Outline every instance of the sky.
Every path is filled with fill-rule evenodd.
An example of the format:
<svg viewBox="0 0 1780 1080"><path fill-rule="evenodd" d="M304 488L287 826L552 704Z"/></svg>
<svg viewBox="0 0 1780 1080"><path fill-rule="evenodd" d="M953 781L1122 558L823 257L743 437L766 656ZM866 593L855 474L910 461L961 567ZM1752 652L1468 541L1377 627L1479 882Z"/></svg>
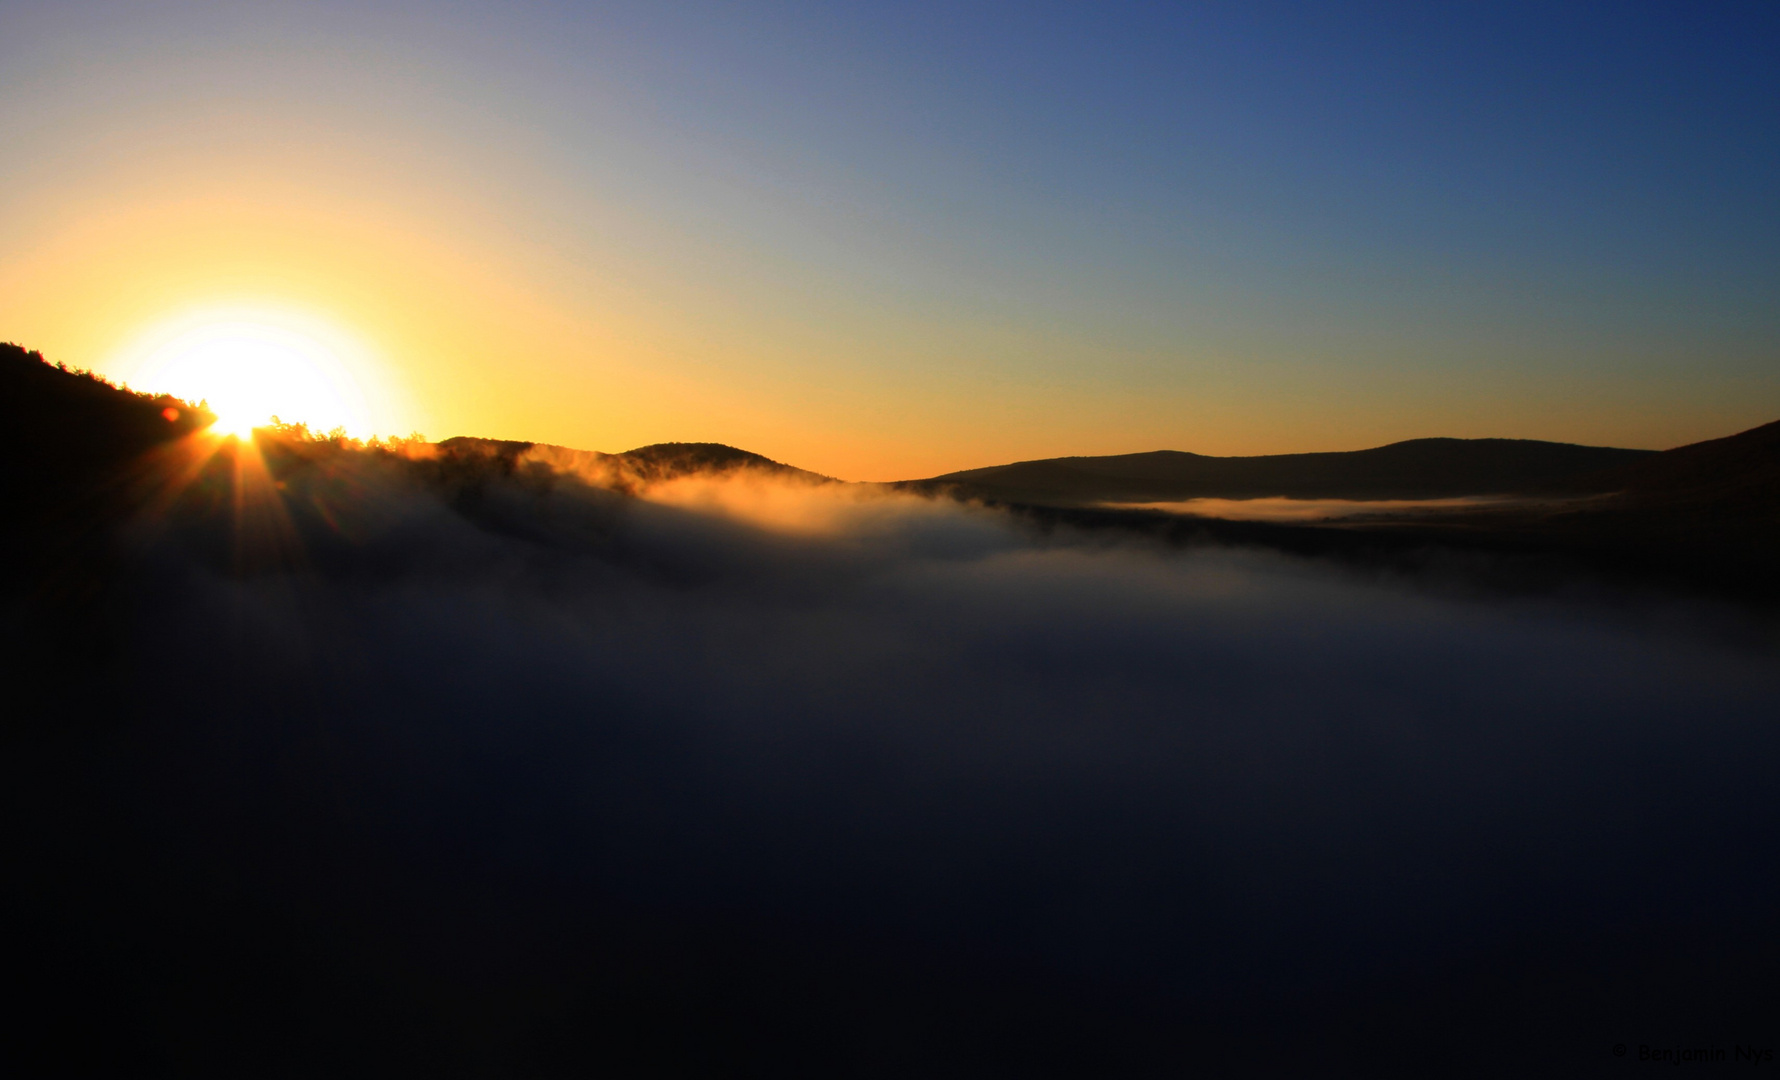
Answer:
<svg viewBox="0 0 1780 1080"><path fill-rule="evenodd" d="M1354 449L1420 436L1523 437L1660 449L1780 419L1780 11L1774 4L881 5L0 3L0 337L154 391L154 362L222 325L305 346L348 384L357 433L479 435L614 451L658 441L721 441L845 479L895 480L1033 457L1177 449L1222 455Z"/></svg>

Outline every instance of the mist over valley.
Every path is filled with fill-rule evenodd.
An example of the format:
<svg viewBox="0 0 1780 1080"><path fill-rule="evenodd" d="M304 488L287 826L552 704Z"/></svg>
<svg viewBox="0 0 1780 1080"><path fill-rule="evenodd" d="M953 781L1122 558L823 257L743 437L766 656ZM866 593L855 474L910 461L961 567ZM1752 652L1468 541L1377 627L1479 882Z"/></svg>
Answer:
<svg viewBox="0 0 1780 1080"><path fill-rule="evenodd" d="M3 463L19 526L8 532L7 646L14 697L5 760L13 965L35 988L8 1037L57 1041L68 1070L236 1074L247 1065L366 1074L419 1064L441 1074L1102 1071L1228 1075L1412 1071L1440 1048L1509 1030L1550 1075L1592 1075L1615 1040L1746 1038L1771 1021L1780 682L1770 598L1563 551L1513 551L1397 533L1040 505L835 481L727 447L674 443L613 455L486 440L356 443L288 428L217 441L191 406L119 391L16 350L5 357L8 399L22 412ZM1630 474L1669 455L1625 455Z"/></svg>

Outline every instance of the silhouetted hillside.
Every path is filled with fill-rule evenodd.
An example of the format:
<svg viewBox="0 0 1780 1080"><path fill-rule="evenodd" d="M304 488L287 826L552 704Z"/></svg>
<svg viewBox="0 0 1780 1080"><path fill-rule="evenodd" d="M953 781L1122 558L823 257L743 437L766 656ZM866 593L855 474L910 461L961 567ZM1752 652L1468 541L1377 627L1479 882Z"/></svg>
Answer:
<svg viewBox="0 0 1780 1080"><path fill-rule="evenodd" d="M1492 578L1551 583L1569 581L1579 570L1625 580L1707 590L1741 600L1765 604L1780 599L1780 423L1772 423L1731 436L1644 455L1628 465L1574 476L1533 488L1527 499L1470 508L1378 512L1365 517L1297 524L1219 521L1182 515L1101 509L1032 507L1023 512L1076 525L1157 532L1172 539L1196 538L1403 567L1422 563L1440 551L1487 552L1526 561L1487 563Z"/></svg>
<svg viewBox="0 0 1780 1080"><path fill-rule="evenodd" d="M0 343L0 398L6 405L5 423L0 425L0 455L6 463L0 470L0 499L14 514L27 517L59 507L67 509L117 479L147 451L209 425L214 417L176 398L124 391L92 375L49 365L40 354L9 343Z"/></svg>
<svg viewBox="0 0 1780 1080"><path fill-rule="evenodd" d="M0 604L13 616L0 627L0 654L5 656L10 713L37 723L70 707L70 688L92 683L95 666L113 651L128 595L120 574L118 535L148 495L160 452L213 421L211 414L173 398L128 392L89 374L50 365L38 353L0 343L0 398L6 413L0 428L0 507L4 507L5 527L0 530ZM33 700L55 702L44 709L31 709ZM0 738L12 730L0 724Z"/></svg>
<svg viewBox="0 0 1780 1080"><path fill-rule="evenodd" d="M689 475L722 474L737 470L754 470L783 477L792 477L813 481L827 481L831 478L784 464L754 453L721 444L669 442L649 445L612 456L626 461L637 476L648 481L661 481Z"/></svg>
<svg viewBox="0 0 1780 1080"><path fill-rule="evenodd" d="M1574 554L1607 561L1639 574L1656 573L1752 598L1780 598L1780 423L1772 423L1728 437L1662 451L1632 465L1579 477L1555 488L1606 494L1402 520L1378 526L1439 537L1445 543L1469 543Z"/></svg>
<svg viewBox="0 0 1780 1080"><path fill-rule="evenodd" d="M1552 491L1569 493L1618 492L1617 505L1655 508L1661 506L1680 511L1691 509L1718 515L1770 517L1780 512L1780 421L1724 438L1706 441L1664 451L1629 465L1580 476L1552 486Z"/></svg>
<svg viewBox="0 0 1780 1080"><path fill-rule="evenodd" d="M1420 499L1523 493L1554 482L1629 464L1650 456L1652 451L1583 446L1530 440L1429 438L1402 442L1362 451L1233 457L1213 457L1176 451L1107 456L1046 459L956 472L903 485L930 490L953 484L965 492L1002 501L1057 505L1184 500L1193 498Z"/></svg>
<svg viewBox="0 0 1780 1080"><path fill-rule="evenodd" d="M463 465L480 459L508 474L536 467L575 476L588 484L628 494L640 494L657 484L694 476L723 477L744 474L809 483L835 483L832 478L790 466L759 455L722 444L706 443L659 443L615 454L536 443L457 437L436 444L440 455Z"/></svg>

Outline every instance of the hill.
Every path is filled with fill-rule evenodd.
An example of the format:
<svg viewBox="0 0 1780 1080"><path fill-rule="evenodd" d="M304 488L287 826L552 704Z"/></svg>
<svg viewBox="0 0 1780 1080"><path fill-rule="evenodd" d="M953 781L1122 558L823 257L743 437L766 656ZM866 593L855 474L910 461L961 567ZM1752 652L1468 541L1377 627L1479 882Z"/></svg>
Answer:
<svg viewBox="0 0 1780 1080"><path fill-rule="evenodd" d="M1473 534L1490 542L1549 550L1596 553L1635 566L1656 568L1698 579L1710 578L1738 592L1780 594L1780 453L1780 421L1731 436L1666 450L1630 465L1581 476L1550 486L1549 493L1579 496L1563 501L1538 501L1459 514L1405 519L1389 527Z"/></svg>
<svg viewBox="0 0 1780 1080"><path fill-rule="evenodd" d="M508 472L533 466L574 475L594 486L629 494L639 494L656 485L693 476L730 477L747 474L806 483L836 483L835 479L787 465L757 454L718 443L657 443L615 454L581 450L547 444L457 437L436 444L441 456L467 463L478 458L496 462Z"/></svg>
<svg viewBox="0 0 1780 1080"><path fill-rule="evenodd" d="M1382 512L1358 518L1296 525L1207 521L1184 515L1155 515L1173 520L1161 527L1169 534L1405 566L1442 550L1488 552L1526 561L1496 564L1491 575L1523 573L1538 564L1531 577L1562 583L1579 569L1625 581L1704 589L1729 598L1767 604L1780 598L1780 423L1772 423L1734 435L1645 455L1631 464L1565 478L1530 490L1528 498L1478 507ZM1064 513L1080 519L1128 520L1124 527L1139 526L1133 511L1033 509L1031 513Z"/></svg>
<svg viewBox="0 0 1780 1080"><path fill-rule="evenodd" d="M1626 508L1657 508L1703 511L1714 516L1770 516L1780 510L1780 422L1774 422L1731 436L1667 450L1625 466L1575 477L1550 487L1554 493L1616 492L1614 505Z"/></svg>
<svg viewBox="0 0 1780 1080"><path fill-rule="evenodd" d="M0 397L7 405L6 423L0 426L0 455L8 465L0 471L0 497L20 521L53 509L68 509L122 479L124 470L146 452L209 425L215 419L206 411L169 396L137 393L121 389L93 375L48 364L40 354L10 343L0 343Z"/></svg>
<svg viewBox="0 0 1780 1080"><path fill-rule="evenodd" d="M1656 452L1526 440L1427 438L1358 451L1234 457L1215 457L1177 451L1036 460L956 472L902 485L924 490L950 488L996 501L1059 505L1185 500L1195 498L1237 499L1275 497L1311 499L1400 500L1528 493L1547 486L1632 465Z"/></svg>

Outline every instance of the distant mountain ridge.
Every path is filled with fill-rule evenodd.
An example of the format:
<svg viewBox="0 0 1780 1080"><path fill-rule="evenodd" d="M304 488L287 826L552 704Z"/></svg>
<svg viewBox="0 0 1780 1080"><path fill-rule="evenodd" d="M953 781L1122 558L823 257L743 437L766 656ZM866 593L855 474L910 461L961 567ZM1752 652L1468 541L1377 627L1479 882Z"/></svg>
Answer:
<svg viewBox="0 0 1780 1080"><path fill-rule="evenodd" d="M1423 439L1356 452L1224 458L1172 452L1022 462L884 486L888 490L998 502L1019 517L1073 527L1125 530L1361 560L1453 548L1567 560L1631 577L1704 586L1733 597L1780 599L1780 421L1721 438L1658 452L1515 440ZM14 526L0 532L0 597L38 596L43 624L94 607L116 529L146 506L180 459L176 447L213 419L202 408L175 398L130 392L85 373L60 369L16 345L0 344L0 390L11 420L0 432L0 489ZM598 540L606 512L627 497L688 477L824 485L841 482L720 443L660 443L612 454L518 441L464 438L396 447L310 439L301 430L268 430L257 437L270 469L297 468L317 454L362 454L404 459L412 477L482 526L554 542ZM1486 494L1522 496L1485 506L1388 508L1361 518L1290 524L1236 521L1106 505L1211 498L1433 499ZM561 478L575 478L601 490L594 499L547 500ZM225 499L228 477L212 467L213 481L204 498Z"/></svg>
<svg viewBox="0 0 1780 1080"><path fill-rule="evenodd" d="M653 444L612 455L638 476L653 481L668 480L690 475L727 473L739 470L749 470L816 482L832 482L833 478L788 465L760 455L723 444L668 442Z"/></svg>
<svg viewBox="0 0 1780 1080"><path fill-rule="evenodd" d="M833 478L791 466L754 453L723 444L667 442L649 445L614 454L537 443L457 437L437 443L438 452L445 457L490 459L510 471L533 464L577 476L600 487L631 494L642 492L655 485L694 476L729 477L748 474L810 484L839 483Z"/></svg>
<svg viewBox="0 0 1780 1080"><path fill-rule="evenodd" d="M1602 472L1575 477L1552 488L1555 493L1615 492L1615 504L1648 509L1665 508L1732 515L1780 516L1780 420L1733 435L1667 450L1637 462Z"/></svg>
<svg viewBox="0 0 1780 1080"><path fill-rule="evenodd" d="M1034 460L955 472L901 485L920 490L951 488L1004 501L1062 505L1183 500L1197 498L1242 499L1276 497L1311 499L1402 500L1521 494L1634 465L1658 452L1527 440L1430 438L1400 442L1366 450L1239 457L1215 457L1178 451Z"/></svg>
<svg viewBox="0 0 1780 1080"><path fill-rule="evenodd" d="M1409 514L1363 523L1354 531L1373 542L1391 533L1408 541L1563 555L1646 580L1663 579L1707 585L1727 595L1748 599L1780 600L1780 421L1725 437L1661 451L1631 464L1554 483L1530 500L1461 512Z"/></svg>

